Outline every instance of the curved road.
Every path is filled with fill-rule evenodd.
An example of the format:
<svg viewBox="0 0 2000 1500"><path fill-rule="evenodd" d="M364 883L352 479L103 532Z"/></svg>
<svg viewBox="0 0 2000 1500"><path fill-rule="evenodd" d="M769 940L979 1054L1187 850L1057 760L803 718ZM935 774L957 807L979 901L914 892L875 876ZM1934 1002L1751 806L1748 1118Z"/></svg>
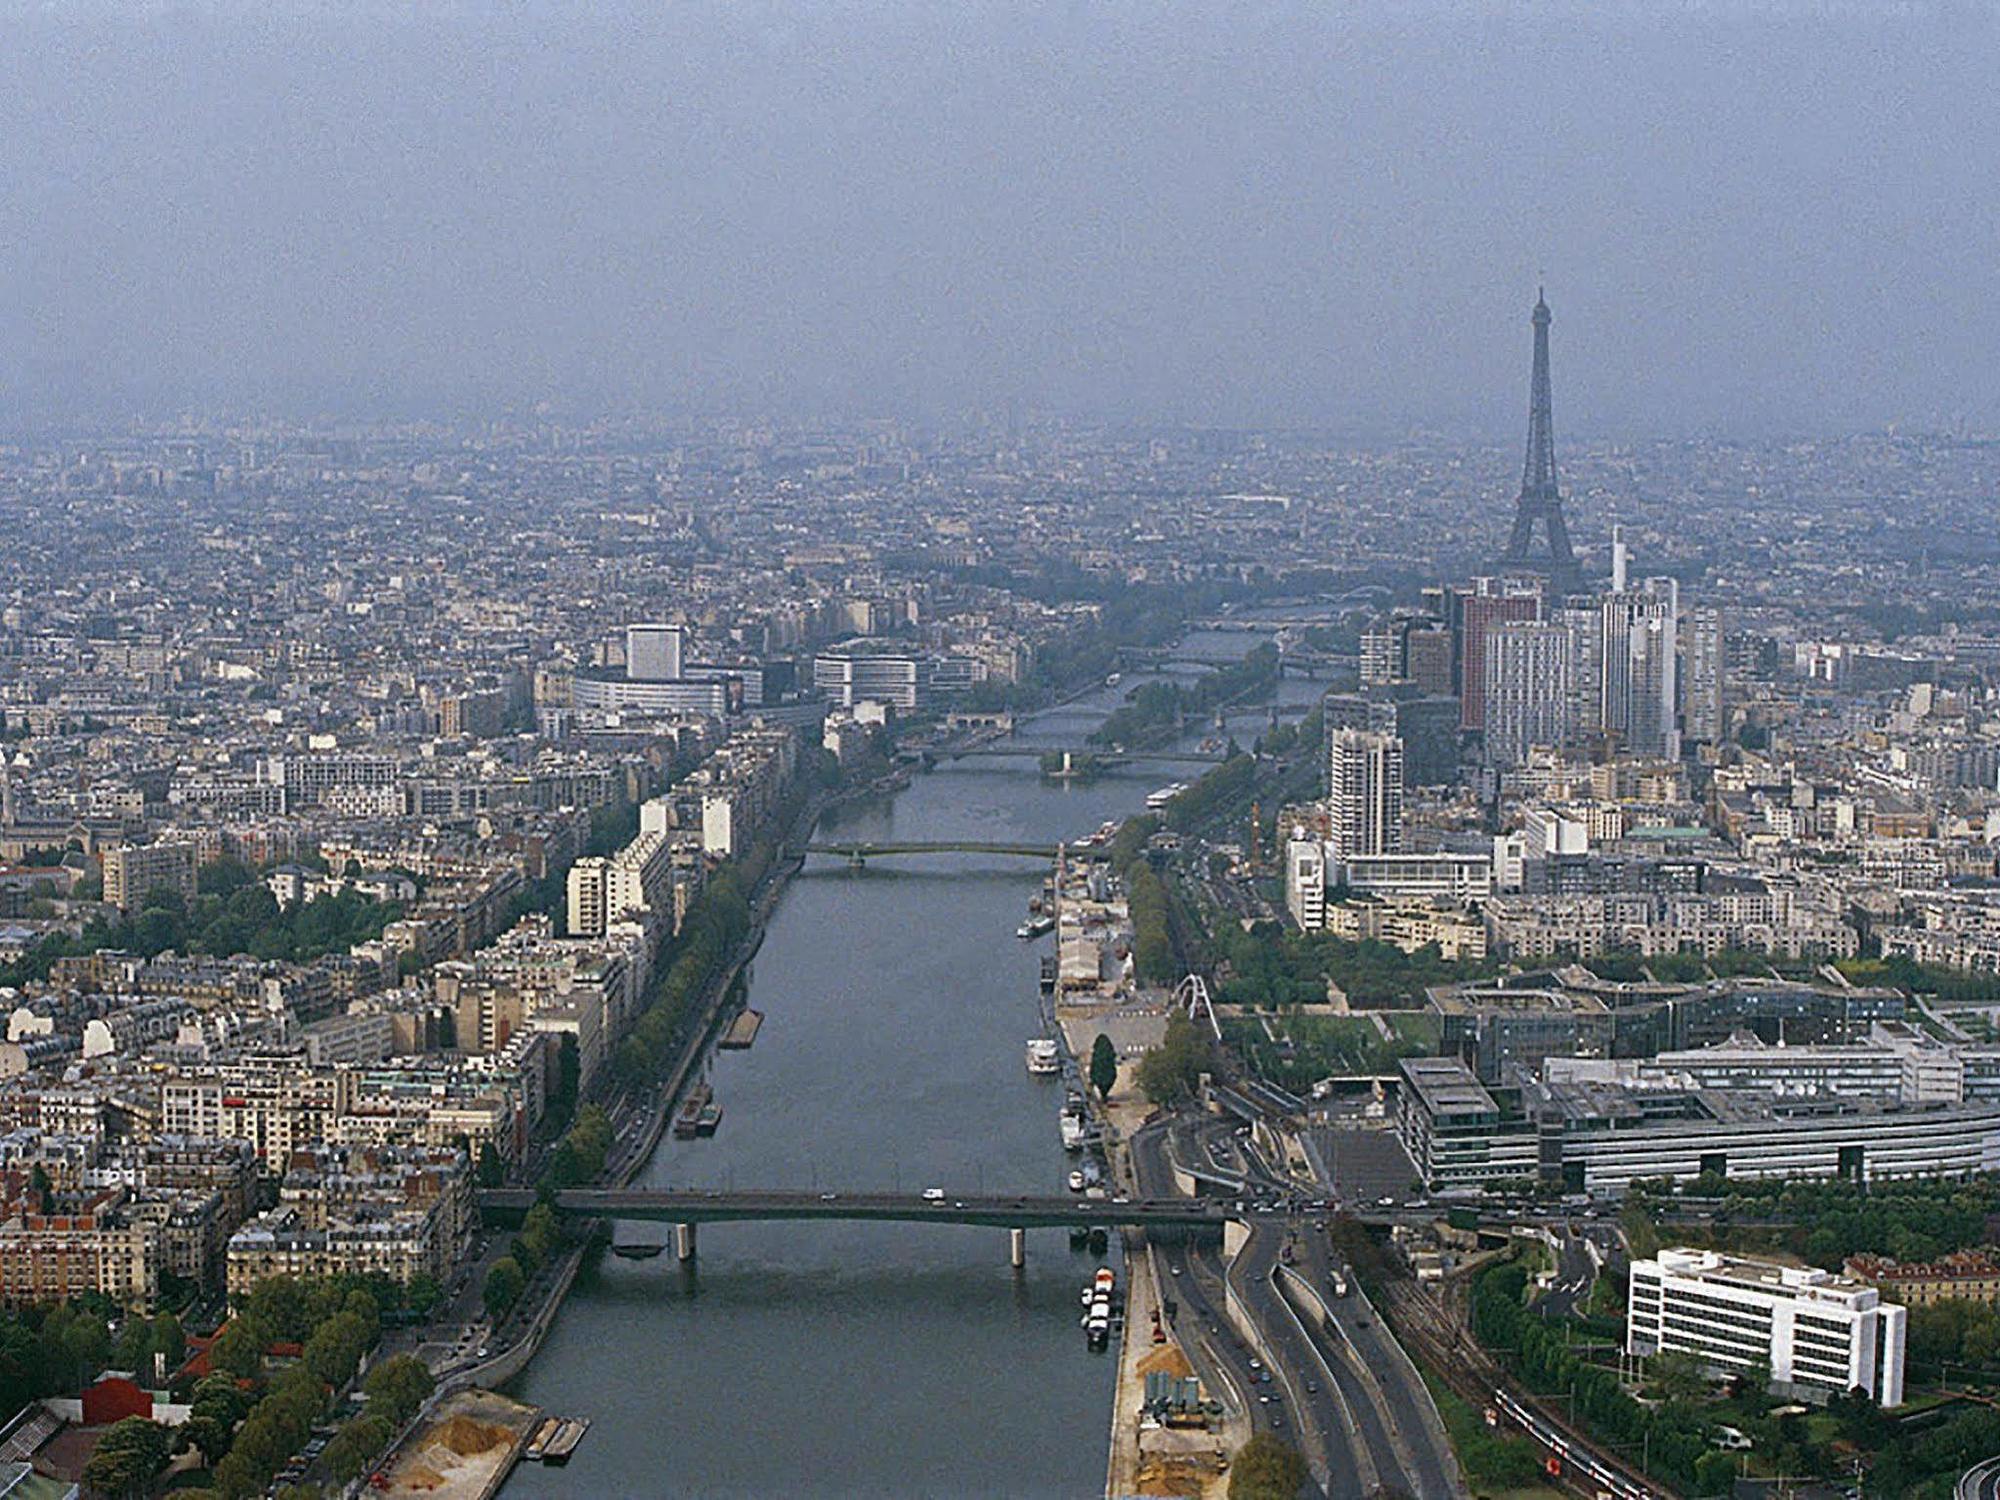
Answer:
<svg viewBox="0 0 2000 1500"><path fill-rule="evenodd" d="M1290 1309L1282 1303L1270 1278L1284 1231L1253 1228L1251 1243L1230 1267L1223 1267L1219 1247L1192 1243L1156 1247L1168 1273L1161 1279L1162 1294L1183 1303L1182 1329L1189 1310L1197 1310L1210 1349L1220 1348L1222 1367L1254 1397L1248 1408L1254 1425L1298 1446L1328 1500L1360 1500L1366 1491L1354 1448L1354 1430L1340 1396ZM1166 1128L1158 1124L1141 1129L1131 1140L1131 1155L1139 1193L1154 1201L1173 1194L1172 1174L1165 1153ZM1232 1295L1255 1329L1269 1368L1251 1372L1251 1355L1226 1312Z"/></svg>
<svg viewBox="0 0 2000 1500"><path fill-rule="evenodd" d="M1961 1479L1957 1488L1956 1500L2000 1500L2000 1455L1978 1464Z"/></svg>

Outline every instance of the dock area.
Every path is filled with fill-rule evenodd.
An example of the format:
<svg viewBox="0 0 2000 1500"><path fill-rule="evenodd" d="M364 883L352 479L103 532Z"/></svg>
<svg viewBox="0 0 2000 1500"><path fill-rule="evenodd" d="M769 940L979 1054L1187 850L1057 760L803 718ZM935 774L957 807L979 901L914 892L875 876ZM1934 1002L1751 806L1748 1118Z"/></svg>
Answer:
<svg viewBox="0 0 2000 1500"><path fill-rule="evenodd" d="M746 1008L733 1019L717 1044L719 1048L727 1050L747 1050L753 1045L764 1021L764 1014L758 1010Z"/></svg>
<svg viewBox="0 0 2000 1500"><path fill-rule="evenodd" d="M1186 1381L1195 1373L1169 1323L1166 1343L1151 1342L1160 1297L1150 1254L1134 1240L1128 1241L1126 1322L1115 1391L1106 1496L1184 1497L1188 1500L1226 1500L1229 1475L1219 1456L1231 1454L1249 1435L1241 1417L1213 1417L1207 1425L1167 1425L1144 1415L1149 1381Z"/></svg>
<svg viewBox="0 0 2000 1500"><path fill-rule="evenodd" d="M499 1491L543 1417L539 1409L490 1391L472 1388L446 1397L428 1422L399 1447L380 1471L381 1481L371 1485L371 1493L393 1497L425 1497L429 1500L488 1500Z"/></svg>

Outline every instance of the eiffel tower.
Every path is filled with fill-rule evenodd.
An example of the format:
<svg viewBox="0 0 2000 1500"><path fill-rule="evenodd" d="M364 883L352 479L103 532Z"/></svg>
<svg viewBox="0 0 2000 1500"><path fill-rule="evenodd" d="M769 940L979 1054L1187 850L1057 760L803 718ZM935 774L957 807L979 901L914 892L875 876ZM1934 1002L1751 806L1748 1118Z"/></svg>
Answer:
<svg viewBox="0 0 2000 1500"><path fill-rule="evenodd" d="M1529 430L1523 478L1510 539L1501 561L1502 567L1544 573L1557 591L1572 589L1580 582L1580 570L1571 547L1561 507L1553 443L1552 404L1549 356L1549 328L1552 318L1541 289L1531 317L1534 331ZM1546 556L1535 556L1534 536L1537 520L1541 523L1547 542Z"/></svg>

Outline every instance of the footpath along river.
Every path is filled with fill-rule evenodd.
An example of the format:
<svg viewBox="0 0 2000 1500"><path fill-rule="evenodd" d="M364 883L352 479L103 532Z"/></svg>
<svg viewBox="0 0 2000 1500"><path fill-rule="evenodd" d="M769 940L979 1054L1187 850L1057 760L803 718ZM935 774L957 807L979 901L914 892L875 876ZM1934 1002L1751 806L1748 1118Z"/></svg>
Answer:
<svg viewBox="0 0 2000 1500"><path fill-rule="evenodd" d="M1030 1233L1026 1271L1010 1269L1006 1233L991 1229L853 1224L734 1224L703 1227L691 1277L671 1255L633 1262L608 1256L580 1278L543 1348L512 1389L523 1399L595 1422L567 1468L521 1467L505 1488L507 1500L547 1496L1082 1496L1102 1491L1114 1363L1085 1349L1076 1296L1093 1263L1056 1230ZM1062 1082L1025 1073L1024 1042L1037 1032L1037 961L1049 946L1014 935L1047 870L1031 860L958 855L883 860L861 871L814 855L781 898L751 972L750 1003L767 1016L753 1050L716 1054L711 1075L725 1116L714 1140L664 1142L634 1184L1047 1191L1060 1187L1069 1163L1057 1141ZM1056 843L1143 808L1146 792L1201 768L1134 764L1079 787L1043 782L1031 761L967 761L944 765L896 796L834 810L820 828L831 839ZM1076 747L1139 679L1023 721L1017 743ZM1192 657L1241 655L1254 637L1198 635L1182 644ZM1287 679L1283 701L1312 702L1326 684ZM1262 707L1230 723L1246 746L1266 721ZM664 1226L627 1226L629 1235L668 1237Z"/></svg>

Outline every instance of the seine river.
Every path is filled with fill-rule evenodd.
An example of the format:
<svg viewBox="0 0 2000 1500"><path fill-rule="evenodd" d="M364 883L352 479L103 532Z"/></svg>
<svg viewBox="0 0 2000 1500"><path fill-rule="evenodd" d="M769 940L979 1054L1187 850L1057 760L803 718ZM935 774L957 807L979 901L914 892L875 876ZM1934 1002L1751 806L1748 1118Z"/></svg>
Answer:
<svg viewBox="0 0 2000 1500"><path fill-rule="evenodd" d="M545 1346L513 1388L524 1399L595 1423L566 1469L522 1465L505 1489L508 1496L1076 1496L1102 1493L1113 1363L1085 1349L1076 1295L1092 1264L1057 1230L1030 1233L1026 1271L1011 1269L1004 1230L855 1224L747 1224L704 1226L692 1277L671 1255L634 1262L608 1256L579 1279ZM1025 1074L1023 1044L1037 1032L1037 959L1049 947L1014 935L1046 871L1032 861L960 855L884 860L860 872L816 855L782 895L751 973L750 1002L767 1017L753 1050L716 1054L711 1075L726 1116L714 1140L662 1142L639 1184L1047 1191L1060 1186L1068 1166L1056 1133L1062 1083ZM820 832L869 840L1057 842L1142 808L1147 791L1199 768L1135 765L1081 787L1044 783L1031 761L972 761L943 766L893 797L834 810ZM1019 742L1077 746L1137 679L1023 722ZM1251 637L1199 635L1182 647L1200 658L1243 652ZM1286 702L1313 700L1325 684L1287 680ZM1231 721L1246 746L1264 721L1263 710ZM629 1232L666 1238L665 1226L632 1226Z"/></svg>

